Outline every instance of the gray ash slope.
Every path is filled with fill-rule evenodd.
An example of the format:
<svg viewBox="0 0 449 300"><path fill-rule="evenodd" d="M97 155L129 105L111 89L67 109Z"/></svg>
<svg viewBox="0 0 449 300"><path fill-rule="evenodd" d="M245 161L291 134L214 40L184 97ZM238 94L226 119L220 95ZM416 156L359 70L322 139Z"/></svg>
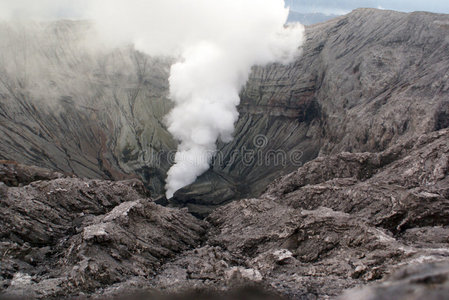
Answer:
<svg viewBox="0 0 449 300"><path fill-rule="evenodd" d="M174 204L189 207L192 211L202 214L233 199L259 195L272 180L296 169L298 165L320 156L347 151L382 151L395 142L447 127L449 110L448 70L449 66L448 16L428 13L413 13L409 14L371 9L359 9L347 15L324 23L306 27L306 38L301 57L291 65L283 66L275 64L265 67L255 67L246 86L241 93L240 117L236 125L234 142L219 145L220 155L210 170L194 183L175 194ZM167 130L162 119L172 106L167 99L169 60L153 59L130 48L110 50L100 46L92 50L81 45L92 36L90 24L80 22L58 22L30 27L1 24L2 42L0 128L1 133L0 158L40 166L89 178L122 179L139 176L155 196L162 194L165 176L170 164L169 156L177 147ZM272 151L282 150L287 156L286 164L272 162L260 164L258 160L249 161L244 158L243 149L257 150L264 159ZM261 135L266 137L268 143L261 148L255 147L254 139Z"/></svg>

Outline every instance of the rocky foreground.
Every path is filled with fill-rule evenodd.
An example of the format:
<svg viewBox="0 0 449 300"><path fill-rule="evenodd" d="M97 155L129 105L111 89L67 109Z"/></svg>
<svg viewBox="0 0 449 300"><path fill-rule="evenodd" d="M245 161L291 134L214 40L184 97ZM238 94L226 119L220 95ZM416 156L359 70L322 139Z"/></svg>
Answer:
<svg viewBox="0 0 449 300"><path fill-rule="evenodd" d="M397 144L380 153L344 153L315 159L292 173L273 182L261 197L233 202L216 210L205 220L196 219L184 209L170 208L155 204L139 180L116 181L86 180L36 167L29 167L6 161L0 163L0 293L5 296L32 297L43 299L67 297L103 297L122 296L137 291L172 293L213 290L217 293L248 285L257 286L266 290L265 300L277 296L287 299L322 299L339 296L343 299L421 299L424 295L429 299L440 299L449 293L449 129L444 129Z"/></svg>

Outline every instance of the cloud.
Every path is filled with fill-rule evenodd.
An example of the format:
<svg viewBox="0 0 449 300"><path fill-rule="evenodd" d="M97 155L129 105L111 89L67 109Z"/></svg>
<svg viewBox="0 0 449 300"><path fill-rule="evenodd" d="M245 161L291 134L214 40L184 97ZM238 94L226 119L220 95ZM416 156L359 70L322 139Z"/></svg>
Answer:
<svg viewBox="0 0 449 300"><path fill-rule="evenodd" d="M7 20L50 20L64 18L81 18L85 16L89 2L89 0L12 0L0 0L0 19Z"/></svg>

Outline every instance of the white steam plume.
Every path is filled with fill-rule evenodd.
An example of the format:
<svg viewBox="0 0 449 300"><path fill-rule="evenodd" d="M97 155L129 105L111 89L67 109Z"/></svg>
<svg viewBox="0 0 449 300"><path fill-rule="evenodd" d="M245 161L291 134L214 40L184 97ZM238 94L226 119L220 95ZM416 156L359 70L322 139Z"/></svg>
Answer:
<svg viewBox="0 0 449 300"><path fill-rule="evenodd" d="M170 80L170 97L175 103L175 107L167 117L168 129L179 142L178 151L175 157L175 164L168 172L166 194L169 199L175 191L193 182L196 178L207 170L216 149L217 139L227 142L231 140L238 113L236 107L239 103L239 92L247 80L252 66L276 62L288 63L298 52L298 48L303 41L304 29L300 24L284 27L288 14L283 0L116 0L95 0L91 10L91 18L96 20L101 33L109 36L110 40L116 42L133 42L137 49L152 55L174 55L180 58L178 63L172 65Z"/></svg>

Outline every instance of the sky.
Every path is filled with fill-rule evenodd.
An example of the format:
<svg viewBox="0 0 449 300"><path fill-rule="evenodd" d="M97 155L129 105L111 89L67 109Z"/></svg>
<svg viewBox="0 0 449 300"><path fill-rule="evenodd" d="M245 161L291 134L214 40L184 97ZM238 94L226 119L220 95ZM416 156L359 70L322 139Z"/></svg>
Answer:
<svg viewBox="0 0 449 300"><path fill-rule="evenodd" d="M427 1L419 0L285 0L286 4L294 10L305 13L318 12L329 14L344 14L361 7L370 7L375 8L395 10L408 12L415 11L427 11L441 13L449 13L449 0L425 0Z"/></svg>

